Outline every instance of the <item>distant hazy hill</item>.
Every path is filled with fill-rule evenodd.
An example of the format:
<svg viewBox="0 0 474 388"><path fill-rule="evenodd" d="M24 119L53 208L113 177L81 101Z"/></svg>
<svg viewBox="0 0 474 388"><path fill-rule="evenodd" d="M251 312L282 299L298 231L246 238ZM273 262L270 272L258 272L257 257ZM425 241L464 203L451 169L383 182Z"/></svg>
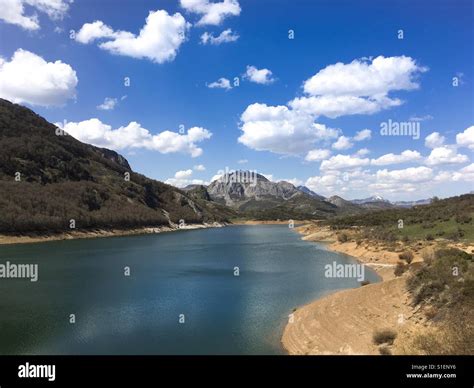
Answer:
<svg viewBox="0 0 474 388"><path fill-rule="evenodd" d="M369 210L373 210L386 209L395 207L396 206L389 201L380 196L372 196L372 197L361 199L351 200L352 203L360 206L364 208Z"/></svg>
<svg viewBox="0 0 474 388"><path fill-rule="evenodd" d="M69 229L71 219L75 220L77 228L123 228L169 224L170 220L175 223L182 219L187 223L199 223L205 221L226 220L226 215L215 205L197 197L191 197L183 191L133 172L125 158L113 151L84 144L70 136L56 133L57 128L29 109L0 99L0 232L12 232L63 231Z"/></svg>
<svg viewBox="0 0 474 388"><path fill-rule="evenodd" d="M329 203L331 203L338 207L339 209L343 210L343 213L351 214L349 213L356 214L360 213L363 211L362 207L350 201L346 200L339 196L332 196L327 199Z"/></svg>
<svg viewBox="0 0 474 388"><path fill-rule="evenodd" d="M421 199L423 200L409 201L396 201L391 203L394 205L400 207L407 207L407 208L420 205L426 205L430 204L432 200L430 199Z"/></svg>
<svg viewBox="0 0 474 388"><path fill-rule="evenodd" d="M370 209L383 209L395 207L405 207L407 208L420 205L425 205L431 203L431 199L426 199L410 201L391 201L387 200L380 196L373 196L368 198L362 199L351 200L352 203L357 204L365 208Z"/></svg>

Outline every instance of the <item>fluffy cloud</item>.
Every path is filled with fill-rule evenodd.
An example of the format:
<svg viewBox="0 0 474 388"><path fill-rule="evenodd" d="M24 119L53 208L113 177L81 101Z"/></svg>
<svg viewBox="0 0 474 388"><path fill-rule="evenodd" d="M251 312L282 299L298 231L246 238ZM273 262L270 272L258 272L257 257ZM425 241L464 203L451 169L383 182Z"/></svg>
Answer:
<svg viewBox="0 0 474 388"><path fill-rule="evenodd" d="M443 147L438 147L433 149L430 154L426 160L426 164L430 166L445 164L451 164L464 163L469 161L469 159L466 155L458 154L455 147L445 146L441 146Z"/></svg>
<svg viewBox="0 0 474 388"><path fill-rule="evenodd" d="M397 155L392 153L386 154L376 159L372 159L371 162L372 165L380 166L393 164L397 164L416 161L420 160L421 156L419 152L410 150L404 150L401 154Z"/></svg>
<svg viewBox="0 0 474 388"><path fill-rule="evenodd" d="M173 178L169 178L164 182L168 184L177 187L182 188L192 184L204 185L208 185L210 183L203 180L197 179L190 179L193 173L194 172L190 169L186 170L181 170L176 172Z"/></svg>
<svg viewBox="0 0 474 388"><path fill-rule="evenodd" d="M474 150L474 126L472 126L468 128L463 132L456 135L456 141L459 146L466 147Z"/></svg>
<svg viewBox="0 0 474 388"><path fill-rule="evenodd" d="M281 154L292 154L294 155L308 152L317 142L334 138L338 136L340 132L339 130L326 127L325 125L314 123L312 117L308 115L298 114L284 106L269 106L259 103L248 106L241 117L241 129L243 133L239 138L238 141L250 148L261 151L269 151Z"/></svg>
<svg viewBox="0 0 474 388"><path fill-rule="evenodd" d="M432 179L433 175L433 169L426 167L422 166L420 167L411 167L406 169L400 170L392 170L390 171L386 169L377 171L376 174L377 180L380 182L390 183L413 182L421 182L426 181Z"/></svg>
<svg viewBox="0 0 474 388"><path fill-rule="evenodd" d="M474 163L471 163L471 164L461 169L457 172L455 172L452 176L452 180L455 181L462 181L460 180L466 181L471 183L474 182Z"/></svg>
<svg viewBox="0 0 474 388"><path fill-rule="evenodd" d="M326 159L331 155L331 151L324 149L313 149L315 150L310 150L307 154L305 158L306 161L320 161Z"/></svg>
<svg viewBox="0 0 474 388"><path fill-rule="evenodd" d="M25 5L30 6L41 12L46 13L51 19L55 20L62 19L66 14L72 1L66 0L0 0L0 19L7 23L17 25L28 30L38 30L40 27L38 20L38 16L35 14L25 15Z"/></svg>
<svg viewBox="0 0 474 388"><path fill-rule="evenodd" d="M99 20L92 23L85 23L81 28L75 35L75 40L80 43L84 44L88 44L94 42L95 40L107 38L109 39L131 37L135 36L132 33L124 31L115 31L110 27L104 24L102 21Z"/></svg>
<svg viewBox="0 0 474 388"><path fill-rule="evenodd" d="M363 148L361 149L356 152L357 157L358 156L365 156L369 154L370 154L370 150L366 148Z"/></svg>
<svg viewBox="0 0 474 388"><path fill-rule="evenodd" d="M324 115L331 118L335 118L343 115L362 114L371 114L395 106L401 105L402 101L395 98L388 97L389 93L393 91L417 89L419 85L415 80L416 75L428 69L418 66L412 58L404 56L386 58L380 55L371 61L363 60L355 60L349 64L337 63L326 67L303 83L303 88L306 96L297 98L290 102L290 106L296 109L319 116Z"/></svg>
<svg viewBox="0 0 474 388"><path fill-rule="evenodd" d="M226 78L221 78L209 84L207 84L207 87L210 88L215 88L228 90L232 89L232 87L229 80Z"/></svg>
<svg viewBox="0 0 474 388"><path fill-rule="evenodd" d="M422 166L423 167L412 167L401 170L386 170L386 169L377 171L374 178L374 182L368 185L369 189L389 193L409 193L421 190L420 189L420 183L429 184L434 180L435 176L433 170L430 168Z"/></svg>
<svg viewBox="0 0 474 388"><path fill-rule="evenodd" d="M201 165L196 165L193 167L195 171L205 171L206 169L204 165L200 164Z"/></svg>
<svg viewBox="0 0 474 388"><path fill-rule="evenodd" d="M312 190L325 195L331 195L345 193L357 193L362 196L366 196L370 193L374 192L388 194L396 193L401 194L411 193L420 190L420 182L426 187L435 180L436 176L431 168L425 167L413 167L401 170L379 170L373 173L359 168L344 172L334 170L332 171L325 171L323 175L311 177L306 181L306 186Z"/></svg>
<svg viewBox="0 0 474 388"><path fill-rule="evenodd" d="M384 109L401 105L402 101L398 99L391 99L383 96L379 96L372 98L366 98L354 96L313 96L296 98L288 103L293 109L317 116L323 115L330 118L335 118L346 115L365 114L372 114Z"/></svg>
<svg viewBox="0 0 474 388"><path fill-rule="evenodd" d="M102 123L98 118L95 118L81 122L67 122L64 126L60 123L56 123L57 126L63 129L68 133L79 140L88 143L101 147L110 148L116 150L142 148L157 151L164 154L181 152L196 157L201 155L203 151L196 144L208 139L213 135L208 130L200 127L193 127L187 130L187 134L182 135L176 132L166 131L153 135L146 129L136 122L130 122L127 126L114 129L109 125Z"/></svg>
<svg viewBox="0 0 474 388"><path fill-rule="evenodd" d="M338 63L328 66L309 79L304 84L304 91L310 95L328 95L339 96L344 95L361 96L365 97L369 96L386 95L389 91L417 89L419 85L415 82L413 78L416 73L426 71L426 68L419 67L412 58L404 56L384 58L382 55L372 60L372 62L368 61L355 60L349 64Z"/></svg>
<svg viewBox="0 0 474 388"><path fill-rule="evenodd" d="M279 180L279 182L283 181L288 182L295 186L295 187L299 186L303 184L303 181L297 178L293 178L289 179L283 179Z"/></svg>
<svg viewBox="0 0 474 388"><path fill-rule="evenodd" d="M372 135L372 131L369 129L363 129L365 130L358 131L354 137L353 140L357 141L357 142L366 140L370 140Z"/></svg>
<svg viewBox="0 0 474 388"><path fill-rule="evenodd" d="M429 148L435 148L439 147L443 145L445 141L445 137L443 136L438 132L433 132L425 138L425 146Z"/></svg>
<svg viewBox="0 0 474 388"><path fill-rule="evenodd" d="M182 170L177 172L176 171L175 178L179 179L188 178L192 175L193 171L190 169L186 170Z"/></svg>
<svg viewBox="0 0 474 388"><path fill-rule="evenodd" d="M103 103L97 106L97 109L102 110L114 110L114 109L118 103L118 99L116 98L114 98L106 97Z"/></svg>
<svg viewBox="0 0 474 388"><path fill-rule="evenodd" d="M0 96L16 103L27 103L32 105L47 106L55 106L65 104L67 100L75 98L78 80L76 73L70 65L66 64L59 60L52 62L47 62L41 57L31 52L19 48L14 54L10 61L6 61L0 57Z"/></svg>
<svg viewBox="0 0 474 388"><path fill-rule="evenodd" d="M158 10L156 11L151 11L146 19L145 24L137 35L130 32L122 31L115 31L101 21L97 21L84 24L75 37L76 41L85 44L98 40L106 39L107 41L99 44L99 47L113 54L127 56L140 59L147 59L159 64L174 60L181 45L186 39L186 34L190 26L181 14L177 13L170 15L165 10Z"/></svg>
<svg viewBox="0 0 474 388"><path fill-rule="evenodd" d="M345 150L351 148L353 145L350 138L345 136L340 136L336 142L331 147L337 150Z"/></svg>
<svg viewBox="0 0 474 388"><path fill-rule="evenodd" d="M318 116L324 115L331 118L354 114L371 114L390 107L402 104L401 100L387 96L392 91L417 89L419 86L415 79L416 75L427 70L417 65L412 58L403 56L387 58L380 56L370 61L356 60L349 64L338 63L328 66L306 81L303 86L305 96L293 99L287 105L271 106L258 103L250 105L242 115L242 129L244 133L238 140L250 148L284 154L296 154L309 151L318 139L317 130L325 127L315 123ZM358 132L352 140L361 141L371 138L371 131L366 129ZM348 138L343 138L335 143L336 149L350 148ZM264 118L248 118L248 111L259 111ZM340 131L332 130L333 138L340 135Z"/></svg>
<svg viewBox="0 0 474 388"><path fill-rule="evenodd" d="M211 33L205 32L201 35L201 43L205 45L208 44L215 45L219 45L223 43L235 42L239 39L239 35L235 33L233 33L231 29L227 29L217 36L215 36Z"/></svg>
<svg viewBox="0 0 474 388"><path fill-rule="evenodd" d="M225 0L218 2L211 2L208 0L180 0L180 4L182 8L189 12L198 14L203 16L201 18L197 23L198 26L209 25L220 25L225 18L229 16L237 16L240 14L241 10L238 0Z"/></svg>
<svg viewBox="0 0 474 388"><path fill-rule="evenodd" d="M265 85L273 83L275 81L270 70L265 68L261 69L258 69L254 66L247 66L247 69L244 77L250 81L258 84L262 84Z"/></svg>
<svg viewBox="0 0 474 388"><path fill-rule="evenodd" d="M364 166L370 165L370 160L367 158L360 158L355 156L345 155L338 154L322 162L320 168L322 170L330 170L349 169Z"/></svg>

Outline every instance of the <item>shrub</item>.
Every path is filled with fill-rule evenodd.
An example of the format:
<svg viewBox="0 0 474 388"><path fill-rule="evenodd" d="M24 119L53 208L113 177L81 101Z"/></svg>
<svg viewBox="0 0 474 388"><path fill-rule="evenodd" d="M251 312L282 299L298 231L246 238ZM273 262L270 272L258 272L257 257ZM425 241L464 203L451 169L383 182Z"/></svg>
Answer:
<svg viewBox="0 0 474 388"><path fill-rule="evenodd" d="M427 234L425 238L427 241L432 241L434 240L434 236L431 234Z"/></svg>
<svg viewBox="0 0 474 388"><path fill-rule="evenodd" d="M471 222L472 218L472 217L466 214L459 214L455 216L455 222L461 224L467 224Z"/></svg>
<svg viewBox="0 0 474 388"><path fill-rule="evenodd" d="M379 353L382 355L392 355L392 353L390 347L386 345L383 345L379 347Z"/></svg>
<svg viewBox="0 0 474 388"><path fill-rule="evenodd" d="M373 335L373 341L376 345L387 344L392 345L397 335L397 334L394 330L390 329L383 329L381 330L376 330Z"/></svg>
<svg viewBox="0 0 474 388"><path fill-rule="evenodd" d="M345 233L340 233L342 234L338 234L337 238L340 243L344 243L348 241L349 239L348 235Z"/></svg>
<svg viewBox="0 0 474 388"><path fill-rule="evenodd" d="M412 263L414 257L412 252L408 251L407 251L400 254L399 253L399 257L402 261L403 259L407 264L411 264L411 261Z"/></svg>
<svg viewBox="0 0 474 388"><path fill-rule="evenodd" d="M406 271L406 266L403 262L399 261L396 266L394 272L395 276L399 277L400 276Z"/></svg>

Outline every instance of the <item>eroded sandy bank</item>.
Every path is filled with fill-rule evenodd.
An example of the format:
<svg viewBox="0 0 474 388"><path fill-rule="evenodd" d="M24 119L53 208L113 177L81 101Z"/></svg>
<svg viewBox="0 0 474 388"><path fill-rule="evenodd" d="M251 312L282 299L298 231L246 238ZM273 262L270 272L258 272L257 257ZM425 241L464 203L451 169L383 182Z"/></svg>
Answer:
<svg viewBox="0 0 474 388"><path fill-rule="evenodd" d="M148 227L128 229L100 229L83 231L79 230L74 230L64 233L60 233L39 235L24 235L18 236L4 235L0 235L0 245L13 244L36 243L50 241L92 238L111 237L150 234L154 234L168 232L218 227L222 227L227 224L221 223L204 223L202 224L192 224L184 225L180 227L176 226L170 226Z"/></svg>
<svg viewBox="0 0 474 388"><path fill-rule="evenodd" d="M358 244L354 242L341 243L337 241L335 233L316 224L309 224L296 229L303 234L305 240L327 242L329 249L350 255L374 269L383 278L382 282L348 290L344 290L328 295L305 306L300 307L291 315L282 337L283 346L292 355L351 354L379 354L380 350L372 341L375 330L390 329L397 332L397 338L401 338L419 330L424 323L424 319L410 305L410 297L405 288L405 276L395 277L393 273L399 253L386 250L376 245ZM399 346L396 339L390 350L393 354L400 353ZM422 260L420 254L415 254L414 262Z"/></svg>

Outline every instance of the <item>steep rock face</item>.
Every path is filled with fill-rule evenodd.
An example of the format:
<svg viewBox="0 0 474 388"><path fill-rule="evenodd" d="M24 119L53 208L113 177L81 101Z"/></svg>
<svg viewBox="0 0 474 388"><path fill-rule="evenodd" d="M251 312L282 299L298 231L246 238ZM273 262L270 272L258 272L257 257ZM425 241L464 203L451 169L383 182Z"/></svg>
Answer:
<svg viewBox="0 0 474 388"><path fill-rule="evenodd" d="M272 182L262 175L245 171L227 173L219 179L211 183L207 188L210 198L214 201L228 206L237 211L241 216L258 219L295 219L326 218L338 212L336 206L298 190L293 184L284 181Z"/></svg>
<svg viewBox="0 0 474 388"><path fill-rule="evenodd" d="M325 197L320 195L313 191L308 188L308 187L300 185L301 186L297 186L297 188L298 190L311 196L323 200L325 199Z"/></svg>
<svg viewBox="0 0 474 388"><path fill-rule="evenodd" d="M72 218L79 229L96 228L125 228L175 223L182 219L187 223L197 223L209 221L227 221L227 215L202 198L190 197L187 193L176 188L133 172L127 160L117 152L82 143L71 136L61 132L58 128L27 108L0 99L0 215L0 232L11 233L46 231L51 232L68 230Z"/></svg>
<svg viewBox="0 0 474 388"><path fill-rule="evenodd" d="M123 156L112 150L111 150L104 148L96 148L97 152L103 156L105 158L125 168L126 169L131 170L131 168L128 162Z"/></svg>
<svg viewBox="0 0 474 388"><path fill-rule="evenodd" d="M214 200L223 202L230 206L239 206L240 203L250 200L267 200L270 198L287 200L297 195L301 194L292 184L284 181L276 183L271 181L259 174L253 174L245 172L241 174L242 178L239 178L239 172L227 174L210 184L207 190L210 196Z"/></svg>

